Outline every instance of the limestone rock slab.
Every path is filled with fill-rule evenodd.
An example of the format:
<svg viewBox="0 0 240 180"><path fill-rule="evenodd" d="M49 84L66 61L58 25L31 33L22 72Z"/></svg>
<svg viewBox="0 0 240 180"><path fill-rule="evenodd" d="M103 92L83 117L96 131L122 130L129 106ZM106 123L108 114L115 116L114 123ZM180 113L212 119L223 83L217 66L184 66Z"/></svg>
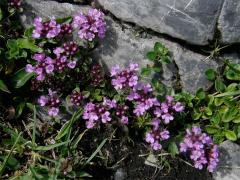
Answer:
<svg viewBox="0 0 240 180"><path fill-rule="evenodd" d="M223 4L223 6L218 22L218 28L220 29L222 37L222 42L226 44L237 43L239 43L240 41L240 1L238 0L225 0Z"/></svg>
<svg viewBox="0 0 240 180"><path fill-rule="evenodd" d="M213 175L213 179L216 180L239 180L240 174L240 168L239 170L240 164L240 146L237 144L230 141L224 141L219 147L220 156L219 161L218 167L216 171Z"/></svg>
<svg viewBox="0 0 240 180"><path fill-rule="evenodd" d="M107 10L108 10L118 18L122 20L135 23L142 27L149 28L157 32L167 34L175 38L178 38L188 42L188 43L200 45L204 45L208 44L208 40L212 40L213 38L217 20L220 12L223 0L97 0L99 4L103 6Z"/></svg>

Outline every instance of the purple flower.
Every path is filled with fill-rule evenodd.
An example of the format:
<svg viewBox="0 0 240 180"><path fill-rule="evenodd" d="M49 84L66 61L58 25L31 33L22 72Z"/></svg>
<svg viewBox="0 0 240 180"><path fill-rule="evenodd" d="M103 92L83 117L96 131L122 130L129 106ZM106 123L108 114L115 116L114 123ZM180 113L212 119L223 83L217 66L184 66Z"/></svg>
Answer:
<svg viewBox="0 0 240 180"><path fill-rule="evenodd" d="M184 143L180 143L180 152L186 152L188 148L188 145Z"/></svg>
<svg viewBox="0 0 240 180"><path fill-rule="evenodd" d="M130 93L127 97L128 100L130 101L135 100L140 98L140 95L138 93L134 92L130 92Z"/></svg>
<svg viewBox="0 0 240 180"><path fill-rule="evenodd" d="M105 106L106 106L111 109L111 108L115 108L117 106L116 102L117 101L113 99L113 100L108 99L104 97L103 104Z"/></svg>
<svg viewBox="0 0 240 180"><path fill-rule="evenodd" d="M77 61L76 63L76 61L72 61L68 63L68 66L70 69L74 69L76 66Z"/></svg>
<svg viewBox="0 0 240 180"><path fill-rule="evenodd" d="M50 64L51 65L46 66L46 73L48 74L52 73L54 69L54 65Z"/></svg>
<svg viewBox="0 0 240 180"><path fill-rule="evenodd" d="M129 80L129 84L128 82L129 86L129 87L133 87L133 86L137 85L138 81L138 77L136 76L132 76Z"/></svg>
<svg viewBox="0 0 240 180"><path fill-rule="evenodd" d="M54 49L53 52L57 57L60 57L61 55L64 51L64 49L60 47L58 47Z"/></svg>
<svg viewBox="0 0 240 180"><path fill-rule="evenodd" d="M57 24L55 19L52 19L48 22L44 23L42 22L42 18L38 17L34 19L34 24L33 22L34 28L32 36L34 38L39 38L44 37L49 38L53 38L57 36L58 36L61 31L61 26L58 24Z"/></svg>
<svg viewBox="0 0 240 180"><path fill-rule="evenodd" d="M59 111L59 109L54 107L50 108L48 112L49 116L50 116L54 117L58 115Z"/></svg>
<svg viewBox="0 0 240 180"><path fill-rule="evenodd" d="M46 54L40 53L36 53L38 54L34 54L33 59L40 62L44 60L46 56L44 55Z"/></svg>
<svg viewBox="0 0 240 180"><path fill-rule="evenodd" d="M113 66L111 70L112 84L114 87L114 88L118 90L118 89L127 88L132 88L138 84L138 80L137 71L133 70L137 68L133 68L132 66L132 70L130 67L126 69L122 70L121 71L119 66Z"/></svg>
<svg viewBox="0 0 240 180"><path fill-rule="evenodd" d="M122 116L121 119L121 123L127 125L128 123L128 117L124 116Z"/></svg>
<svg viewBox="0 0 240 180"><path fill-rule="evenodd" d="M153 130L158 130L159 129L160 121L160 120L156 118L154 119L153 119L151 123L153 127Z"/></svg>
<svg viewBox="0 0 240 180"><path fill-rule="evenodd" d="M164 119L165 124L169 124L171 120L172 121L174 118L171 114L167 113L168 114L163 114L162 117L163 121Z"/></svg>
<svg viewBox="0 0 240 180"><path fill-rule="evenodd" d="M168 104L172 104L172 103L174 99L172 96L167 96L166 99Z"/></svg>
<svg viewBox="0 0 240 180"><path fill-rule="evenodd" d="M95 124L94 121L90 121L90 120L86 122L86 125L87 129L92 129L93 128Z"/></svg>
<svg viewBox="0 0 240 180"><path fill-rule="evenodd" d="M112 120L111 119L109 116L110 114L107 110L103 115L102 113L101 119L102 117L102 122L105 123Z"/></svg>
<svg viewBox="0 0 240 180"><path fill-rule="evenodd" d="M204 133L202 133L202 131L199 127L195 126L191 128L193 129L188 129L186 130L186 134L182 143L180 143L180 152L189 152L190 154L190 158L194 161L194 165L196 169L201 169L206 165L209 172L213 172L215 169L219 160L218 159L218 149L216 145L214 145L210 137Z"/></svg>
<svg viewBox="0 0 240 180"><path fill-rule="evenodd" d="M145 111L146 113L145 105L141 103L142 104L138 104L135 108L133 112L137 115L135 116L139 116L137 117L144 115Z"/></svg>
<svg viewBox="0 0 240 180"><path fill-rule="evenodd" d="M38 98L38 104L39 102L40 106L45 106L48 102L49 101L48 97L44 96L40 96L39 100Z"/></svg>
<svg viewBox="0 0 240 180"><path fill-rule="evenodd" d="M161 132L160 135L163 140L169 139L170 135L169 136L169 131L165 130Z"/></svg>
<svg viewBox="0 0 240 180"><path fill-rule="evenodd" d="M139 65L136 63L131 63L130 66L130 70L133 71L138 71L139 69Z"/></svg>
<svg viewBox="0 0 240 180"><path fill-rule="evenodd" d="M169 107L167 103L162 103L161 105L161 109L164 113L168 113Z"/></svg>
<svg viewBox="0 0 240 180"><path fill-rule="evenodd" d="M112 67L111 70L111 77L115 76L120 72L120 68L119 65L116 65Z"/></svg>
<svg viewBox="0 0 240 180"><path fill-rule="evenodd" d="M79 30L78 33L79 38L86 40L91 41L97 36L100 38L104 38L106 30L106 23L104 20L104 14L100 11L96 9L90 9L87 15L85 15L82 13L80 13L74 16L73 21L73 27L78 29Z"/></svg>
<svg viewBox="0 0 240 180"><path fill-rule="evenodd" d="M36 78L37 81L43 81L45 79L45 75L43 74L39 74Z"/></svg>
<svg viewBox="0 0 240 180"><path fill-rule="evenodd" d="M151 144L152 149L158 151L156 150L160 150L162 148L161 144L157 143L159 142L153 142L155 143Z"/></svg>
<svg viewBox="0 0 240 180"><path fill-rule="evenodd" d="M25 70L26 72L31 73L35 71L35 69L31 64L27 64Z"/></svg>
<svg viewBox="0 0 240 180"><path fill-rule="evenodd" d="M183 112L184 108L184 106L181 106L183 105L179 102L177 102L173 107L173 109L177 112Z"/></svg>
<svg viewBox="0 0 240 180"><path fill-rule="evenodd" d="M157 108L154 110L154 115L159 118L159 116L160 118L162 114L162 110L158 107L155 107Z"/></svg>
<svg viewBox="0 0 240 180"><path fill-rule="evenodd" d="M153 144L155 140L151 133L147 133L145 139L145 141L152 144L152 142Z"/></svg>

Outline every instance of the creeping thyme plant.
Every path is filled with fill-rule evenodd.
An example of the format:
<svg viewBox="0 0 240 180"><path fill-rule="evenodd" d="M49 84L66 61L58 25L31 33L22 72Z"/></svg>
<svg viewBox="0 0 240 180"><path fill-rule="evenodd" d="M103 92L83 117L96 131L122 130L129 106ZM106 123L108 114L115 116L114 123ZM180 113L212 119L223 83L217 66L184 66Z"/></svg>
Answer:
<svg viewBox="0 0 240 180"><path fill-rule="evenodd" d="M213 104L212 96L207 97L203 90L199 90L195 96L183 92L175 94L162 84L155 76L149 82L149 76L154 73L161 73L163 63L170 63L168 49L158 42L154 45L153 50L146 54L151 63L141 69L137 63L131 61L127 67L112 66L107 73L96 59L91 59L91 53L106 35L107 29L103 11L90 8L88 12L79 12L72 17L45 19L41 17L35 17L32 28L26 30L23 36L16 39L8 40L2 49L9 49L6 54L7 59L24 59L24 69L20 69L14 76L17 88L26 87L30 90L30 95L34 94L33 98L27 98L16 108L20 113L19 118L25 106L33 111L33 117L28 125L23 122L25 130L15 130L5 124L1 125L1 129L8 134L7 140L13 142L5 147L11 150L6 151L4 158L0 156L0 160L5 159L0 165L0 177L5 171L16 170L15 175L23 179L30 176L39 179L54 179L61 177L73 179L92 176L85 172L86 168L108 140L104 138L108 132L109 127L122 130L137 131L151 153L158 154L168 150L173 157L178 154L182 157L191 161L197 169L206 169L210 172L215 171L218 161L218 155L217 139L214 134L212 139L205 131L211 134L210 129L224 129L224 133L228 132L228 138L230 130L224 125L217 124L212 117L212 104L200 112L195 108L209 101ZM96 135L98 139L94 141L96 149L92 154L85 154L78 145L85 137L87 132L86 139ZM30 156L30 164L22 172L17 171L19 164L14 155L22 158ZM11 0L7 5L17 11L21 4L19 0ZM225 103L226 98L222 100L214 100L215 106L226 109L229 104ZM232 85L231 88L236 88L229 94L224 94L225 90L219 90L218 98L233 95L238 86ZM6 93L11 92L0 78L0 89ZM47 119L42 122L37 117L42 118L38 112L47 111ZM202 123L201 119L210 119L210 124ZM222 85L216 82L216 88L221 89ZM234 117L238 111L230 121L240 121ZM31 137L31 142L26 138L27 134ZM12 167L10 163L15 163L17 168ZM37 142L38 137L47 137L42 139ZM227 68L225 74L230 74ZM43 164L37 167L37 162ZM54 160L50 160L51 155ZM16 53L14 48L18 49ZM208 72L214 74L217 72Z"/></svg>

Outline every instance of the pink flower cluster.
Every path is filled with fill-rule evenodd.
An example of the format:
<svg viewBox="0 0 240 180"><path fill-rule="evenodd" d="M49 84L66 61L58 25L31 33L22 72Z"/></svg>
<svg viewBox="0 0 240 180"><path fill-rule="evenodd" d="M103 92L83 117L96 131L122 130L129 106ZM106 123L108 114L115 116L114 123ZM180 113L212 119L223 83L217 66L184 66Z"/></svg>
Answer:
<svg viewBox="0 0 240 180"><path fill-rule="evenodd" d="M43 22L42 18L40 17L36 17L33 24L34 26L34 28L32 36L34 38L46 38L50 39L55 37L59 35L61 31L61 25L57 23L55 19L52 19L48 22Z"/></svg>
<svg viewBox="0 0 240 180"><path fill-rule="evenodd" d="M73 91L70 96L71 103L72 103L77 106L80 106L81 102L83 99L83 97L81 93L77 91Z"/></svg>
<svg viewBox="0 0 240 180"><path fill-rule="evenodd" d="M120 69L119 65L113 66L111 70L112 84L116 90L117 89L128 88L128 87L133 88L136 84L137 86L138 81L138 77L137 73L139 69L138 66L138 64L132 63L131 63L129 67L129 68L122 70Z"/></svg>
<svg viewBox="0 0 240 180"><path fill-rule="evenodd" d="M47 74L52 74L55 70L62 71L63 71L65 67L67 67L71 69L74 69L76 65L77 61L75 60L72 61L67 59L67 56L61 56L56 53L60 51L64 53L64 49L61 48L61 49L54 50L54 53L57 54L57 57L54 59L42 53L35 54L33 57L33 58L36 62L36 64L34 66L30 64L27 64L25 69L27 73L32 73L32 72L36 73L37 77L36 80L41 81L43 81L45 78Z"/></svg>
<svg viewBox="0 0 240 180"><path fill-rule="evenodd" d="M153 150L160 150L162 147L160 143L161 141L166 140L170 137L170 133L164 128L164 124L168 124L174 119L174 115L177 113L181 112L184 110L184 106L182 106L180 102L174 102L174 98L171 96L167 96L166 99L166 101L161 103L156 103L154 104L153 113L155 117L152 121L151 123L153 127L150 131L146 133L145 140L148 144L149 142Z"/></svg>
<svg viewBox="0 0 240 180"><path fill-rule="evenodd" d="M106 123L110 121L111 121L110 113L109 110L115 107L116 107L116 102L115 100L103 99L105 100L101 103L95 104L91 102L87 103L84 108L83 119L87 120L86 125L87 128L89 129L93 128L95 124L99 122Z"/></svg>
<svg viewBox="0 0 240 180"><path fill-rule="evenodd" d="M104 20L104 14L100 10L94 9L90 9L86 15L82 13L82 12L74 16L73 21L73 27L78 29L79 30L78 33L79 38L86 40L91 41L97 36L100 38L104 38L105 37L106 27L106 23Z"/></svg>
<svg viewBox="0 0 240 180"><path fill-rule="evenodd" d="M186 134L182 143L180 143L180 152L188 152L190 153L190 157L194 162L194 164L195 168L199 169L203 169L204 165L208 167L207 168L209 172L213 172L216 168L218 161L218 155L219 157L218 148L216 144L215 146L212 140L206 133L202 133L202 131L199 127L195 126L191 128L193 129L188 129L186 130Z"/></svg>
<svg viewBox="0 0 240 180"><path fill-rule="evenodd" d="M144 84L139 82L135 85L130 93L127 98L130 101L132 101L136 103L134 111L133 111L136 116L140 116L144 115L145 112L154 106L160 106L160 104L156 97L152 94L152 88L150 84Z"/></svg>
<svg viewBox="0 0 240 180"><path fill-rule="evenodd" d="M103 82L104 78L102 71L101 67L102 68L99 64L95 64L95 66L94 64L91 70L92 85L97 86L101 84Z"/></svg>
<svg viewBox="0 0 240 180"><path fill-rule="evenodd" d="M152 122L152 126L153 126L152 130L146 133L145 140L148 143L150 143L152 149L157 151L158 150L162 149L162 144L161 146L160 141L161 141L169 139L170 135L169 131L160 127L160 123L161 123L159 119L154 119Z"/></svg>
<svg viewBox="0 0 240 180"><path fill-rule="evenodd" d="M39 105L43 107L48 107L48 112L49 116L50 116L54 117L58 115L59 111L59 107L61 103L60 99L59 98L56 93L57 92L54 92L49 89L49 94L45 96L44 95L40 96L40 98L38 100Z"/></svg>
<svg viewBox="0 0 240 180"><path fill-rule="evenodd" d="M21 0L8 0L10 1L9 4L11 7L18 8L21 6Z"/></svg>
<svg viewBox="0 0 240 180"><path fill-rule="evenodd" d="M171 96L167 96L166 99L166 101L161 103L160 106L154 108L154 114L156 118L161 118L165 124L169 124L174 118L174 114L176 113L183 112L184 110L184 106L179 102L174 102L174 98Z"/></svg>
<svg viewBox="0 0 240 180"><path fill-rule="evenodd" d="M113 99L114 100L112 100L105 98L104 99L102 103L95 104L91 102L86 104L84 108L83 119L87 120L86 125L87 128L90 129L94 127L97 123L104 123L104 124L111 121L113 118L111 117L114 117L119 120L121 124L128 124L128 120L127 111L129 109L128 106L124 105L117 104L117 101Z"/></svg>

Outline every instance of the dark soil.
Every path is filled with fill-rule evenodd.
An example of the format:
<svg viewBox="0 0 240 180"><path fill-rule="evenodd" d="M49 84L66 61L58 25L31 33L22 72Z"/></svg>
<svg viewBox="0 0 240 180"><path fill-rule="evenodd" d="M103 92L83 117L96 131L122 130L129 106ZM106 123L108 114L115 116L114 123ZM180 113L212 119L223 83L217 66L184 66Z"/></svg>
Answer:
<svg viewBox="0 0 240 180"><path fill-rule="evenodd" d="M100 166L88 167L88 171L94 178L92 179L101 180L212 180L212 175L205 170L200 171L194 168L184 162L178 158L172 158L168 155L166 159L170 166L170 168L166 166L162 169L143 164L146 160L147 156L142 157L138 155L143 155L149 153L148 147L142 143L135 143L135 146L131 146L125 142L119 143L120 142L112 143L112 142L104 146L102 153L107 152L109 156L108 163L108 167ZM112 162L112 166L109 165L111 160ZM118 176L117 172L118 170Z"/></svg>

